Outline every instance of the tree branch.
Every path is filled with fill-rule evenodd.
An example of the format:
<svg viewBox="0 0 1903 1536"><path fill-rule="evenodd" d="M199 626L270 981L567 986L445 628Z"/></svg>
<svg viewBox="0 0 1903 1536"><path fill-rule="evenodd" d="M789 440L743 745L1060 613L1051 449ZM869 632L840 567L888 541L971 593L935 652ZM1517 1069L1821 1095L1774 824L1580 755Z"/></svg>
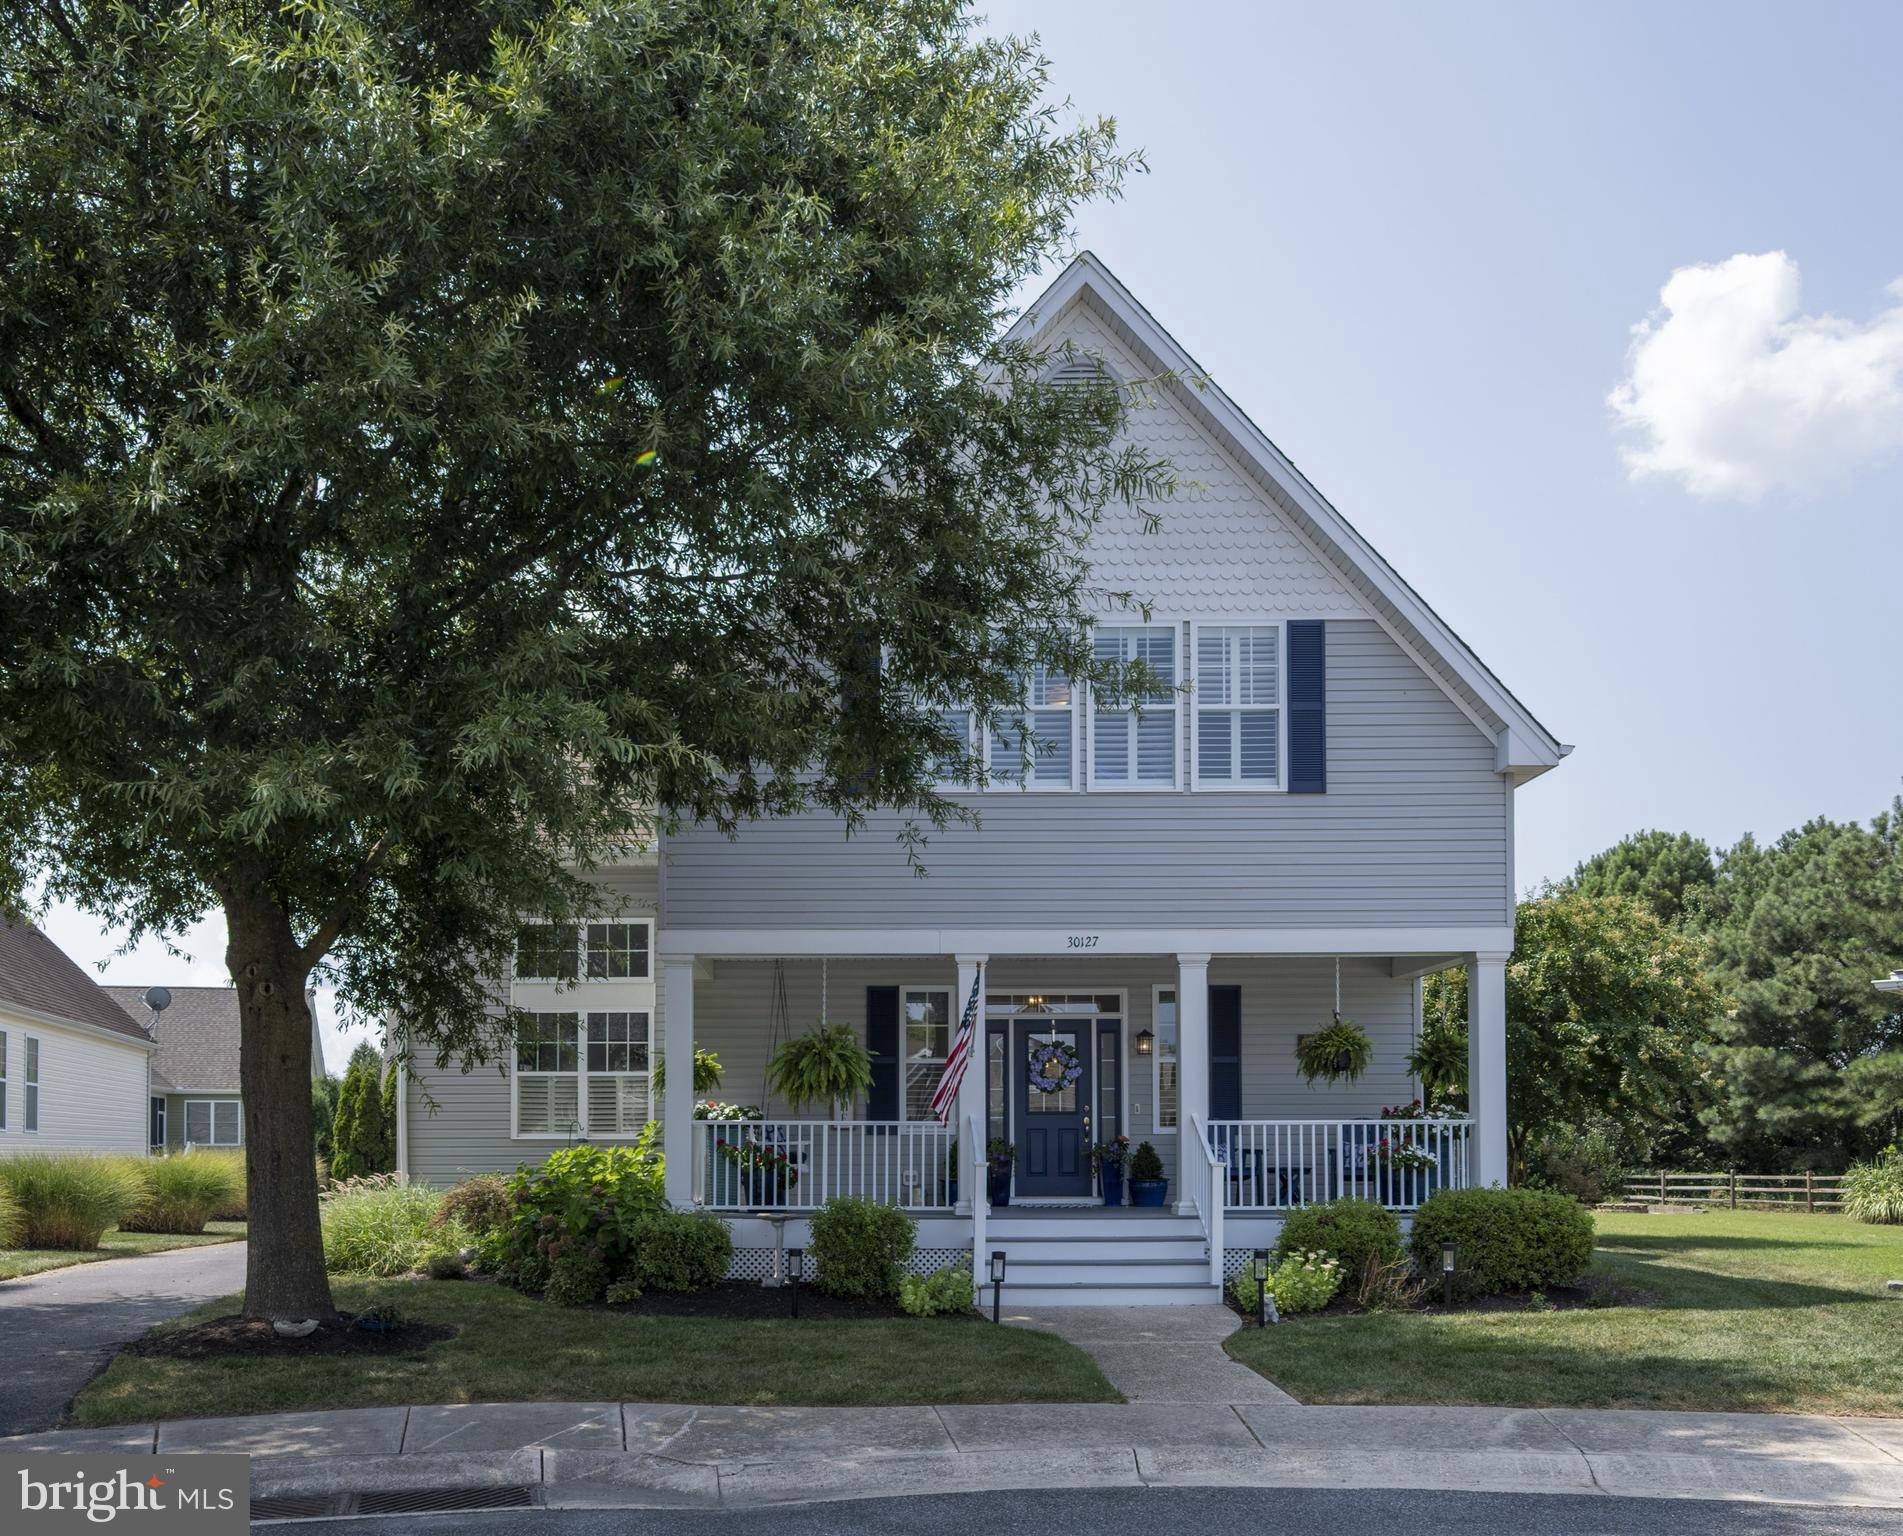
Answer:
<svg viewBox="0 0 1903 1536"><path fill-rule="evenodd" d="M387 833L377 839L353 873L344 895L320 921L309 939L298 951L298 957L308 970L323 958L342 935L356 912L358 902L368 888L391 846L391 836Z"/></svg>
<svg viewBox="0 0 1903 1536"><path fill-rule="evenodd" d="M61 467L72 468L77 467L77 459L60 435L12 380L0 378L0 400L4 402L10 414L31 434L45 456Z"/></svg>

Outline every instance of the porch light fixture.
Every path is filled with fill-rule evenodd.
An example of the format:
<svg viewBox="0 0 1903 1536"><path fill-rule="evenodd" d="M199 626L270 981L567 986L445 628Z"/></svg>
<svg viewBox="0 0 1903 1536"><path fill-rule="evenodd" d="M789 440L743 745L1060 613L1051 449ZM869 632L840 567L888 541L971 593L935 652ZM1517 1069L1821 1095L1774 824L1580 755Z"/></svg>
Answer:
<svg viewBox="0 0 1903 1536"><path fill-rule="evenodd" d="M790 1296L790 1316L796 1319L799 1314L799 1287L803 1278L804 1264L804 1248L795 1247L787 1250L786 1257Z"/></svg>
<svg viewBox="0 0 1903 1536"><path fill-rule="evenodd" d="M1456 1273L1458 1248L1457 1242L1451 1239L1443 1242L1441 1251L1443 1286L1443 1304L1451 1308L1453 1301L1454 1278Z"/></svg>
<svg viewBox="0 0 1903 1536"><path fill-rule="evenodd" d="M1006 1270L1006 1253L1002 1250L993 1250L990 1255L990 1277L993 1288L993 1325L1001 1323L1001 1290Z"/></svg>
<svg viewBox="0 0 1903 1536"><path fill-rule="evenodd" d="M1141 1057L1150 1057L1153 1052L1155 1036L1149 1029L1144 1029L1137 1034L1134 1039L1134 1048L1137 1055Z"/></svg>

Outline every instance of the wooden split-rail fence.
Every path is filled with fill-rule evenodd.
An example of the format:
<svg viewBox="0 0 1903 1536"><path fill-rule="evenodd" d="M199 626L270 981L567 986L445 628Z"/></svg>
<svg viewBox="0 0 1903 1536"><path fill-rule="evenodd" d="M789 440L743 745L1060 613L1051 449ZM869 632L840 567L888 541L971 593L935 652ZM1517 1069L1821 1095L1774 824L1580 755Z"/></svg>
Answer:
<svg viewBox="0 0 1903 1536"><path fill-rule="evenodd" d="M1659 1172L1630 1174L1624 1187L1627 1202L1651 1205L1690 1204L1738 1209L1831 1212L1840 1208L1840 1175L1820 1174L1765 1175L1730 1172Z"/></svg>

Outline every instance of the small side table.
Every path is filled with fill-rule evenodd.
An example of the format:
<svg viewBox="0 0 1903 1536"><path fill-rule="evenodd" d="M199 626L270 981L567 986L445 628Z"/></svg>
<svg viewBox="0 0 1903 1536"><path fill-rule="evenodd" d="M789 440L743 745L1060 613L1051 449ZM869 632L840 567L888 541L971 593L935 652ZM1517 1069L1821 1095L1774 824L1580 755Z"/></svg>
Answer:
<svg viewBox="0 0 1903 1536"><path fill-rule="evenodd" d="M772 1225L775 1235L775 1245L771 1271L761 1282L764 1288L780 1288L786 1284L785 1246L785 1224L790 1219L787 1213L780 1211L756 1211L754 1216Z"/></svg>

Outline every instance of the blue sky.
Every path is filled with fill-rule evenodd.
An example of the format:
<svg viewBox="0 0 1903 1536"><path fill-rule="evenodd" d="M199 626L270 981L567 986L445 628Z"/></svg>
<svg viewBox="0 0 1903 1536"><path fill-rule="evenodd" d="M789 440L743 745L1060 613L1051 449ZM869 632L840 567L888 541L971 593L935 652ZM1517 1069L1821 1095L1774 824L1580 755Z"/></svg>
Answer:
<svg viewBox="0 0 1903 1536"><path fill-rule="evenodd" d="M1519 883L1530 887L1641 826L1688 829L1718 843L1777 833L1814 815L1863 819L1885 806L1903 778L1899 533L1903 533L1902 404L1895 393L1903 239L1897 148L1903 141L1903 6L1129 4L997 1L987 8L994 29L1041 33L1057 87L1082 112L1111 114L1151 165L1120 204L1085 210L1079 232L1200 362L1576 754L1518 797ZM223 981L219 924L186 936L192 964L147 947L110 967L111 981ZM92 920L64 911L48 926L70 953L96 963L114 948ZM1638 426L1621 430L1607 397L1627 378L1635 325L1654 326L1631 403ZM1660 314L1660 291L1677 269L1702 267L1676 289L1671 315ZM1661 472L1634 479L1620 448L1649 453Z"/></svg>

